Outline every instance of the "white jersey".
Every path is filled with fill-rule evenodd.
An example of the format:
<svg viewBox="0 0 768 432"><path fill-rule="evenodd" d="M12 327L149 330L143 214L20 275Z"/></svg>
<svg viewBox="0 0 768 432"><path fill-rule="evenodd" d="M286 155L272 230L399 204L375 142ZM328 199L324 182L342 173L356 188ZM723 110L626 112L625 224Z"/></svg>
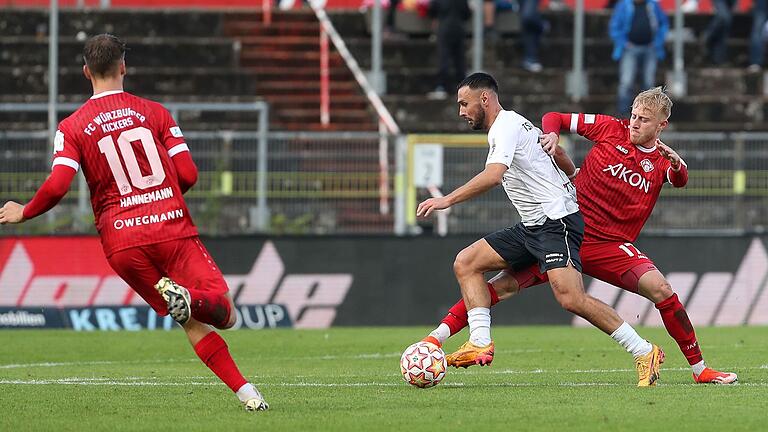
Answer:
<svg viewBox="0 0 768 432"><path fill-rule="evenodd" d="M527 226L543 225L547 218L556 220L578 211L575 189L568 178L556 165L554 161L541 147L539 140L540 130L525 118L514 111L501 110L488 132L489 153L485 164L500 163L509 168L504 174L502 184L508 196L520 215L522 223Z"/></svg>

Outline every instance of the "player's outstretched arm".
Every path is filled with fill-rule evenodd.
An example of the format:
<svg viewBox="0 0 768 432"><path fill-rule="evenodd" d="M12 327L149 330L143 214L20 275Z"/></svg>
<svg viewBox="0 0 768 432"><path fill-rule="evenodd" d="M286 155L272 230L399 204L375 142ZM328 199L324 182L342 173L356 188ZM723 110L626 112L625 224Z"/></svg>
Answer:
<svg viewBox="0 0 768 432"><path fill-rule="evenodd" d="M469 181L449 194L443 197L433 198L428 199L419 204L417 208L417 216L427 217L435 210L445 209L455 204L468 200L485 192L500 184L503 176L508 168L506 165L499 163L491 163L486 166L485 170L478 174Z"/></svg>
<svg viewBox="0 0 768 432"><path fill-rule="evenodd" d="M568 177L570 180L576 176L578 170L575 165L575 164L564 149L558 145L555 146L555 154L552 156L556 164Z"/></svg>
<svg viewBox="0 0 768 432"><path fill-rule="evenodd" d="M66 194L73 178L76 173L71 167L63 165L55 165L51 174L40 187L31 201L25 206L12 201L7 202L0 210L0 224L16 223L20 223L44 213L54 207Z"/></svg>

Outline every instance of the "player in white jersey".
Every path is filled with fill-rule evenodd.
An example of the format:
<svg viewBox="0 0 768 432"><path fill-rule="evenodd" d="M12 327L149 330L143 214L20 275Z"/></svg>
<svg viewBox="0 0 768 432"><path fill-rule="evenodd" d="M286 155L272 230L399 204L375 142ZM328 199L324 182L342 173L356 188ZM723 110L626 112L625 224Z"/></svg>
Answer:
<svg viewBox="0 0 768 432"><path fill-rule="evenodd" d="M490 333L490 309L493 293L486 283L483 273L508 268L523 268L537 262L542 272L546 272L556 298L563 308L582 317L611 336L636 358L636 365L644 370L645 378L638 385L653 385L659 375L659 367L665 354L658 347L644 340L609 306L584 292L579 252L584 230L584 223L578 208L574 186L542 148L539 139L541 131L516 112L503 110L498 99L498 86L494 78L484 73L475 73L466 78L458 87L459 114L474 130L488 130L489 152L484 170L465 184L444 197L431 198L419 204L416 215L426 217L436 210L444 209L479 195L501 184L521 217L520 223L493 233L465 248L456 257L454 269L468 313L470 338L456 353L455 365L491 364L495 348ZM425 340L439 345L438 339L431 336Z"/></svg>

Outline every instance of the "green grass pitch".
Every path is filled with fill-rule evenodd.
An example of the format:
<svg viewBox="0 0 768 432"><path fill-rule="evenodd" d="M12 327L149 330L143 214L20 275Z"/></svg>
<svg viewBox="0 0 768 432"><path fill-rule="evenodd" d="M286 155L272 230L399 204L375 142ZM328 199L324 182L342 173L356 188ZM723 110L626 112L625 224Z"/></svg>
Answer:
<svg viewBox="0 0 768 432"><path fill-rule="evenodd" d="M325 330L224 331L224 336L243 373L262 390L271 406L268 412L245 413L234 395L196 359L182 332L140 332L0 331L0 431L178 430L197 431L261 430L266 431L571 431L765 431L768 413L768 327L701 328L697 332L709 365L738 373L741 382L736 386L693 385L689 367L672 339L661 329L639 328L640 334L661 345L668 355L658 387L638 389L632 359L607 336L592 328L548 327L495 327L496 357L491 367L451 370L436 388L422 390L407 385L400 376L398 362L403 348L427 334L428 328L337 328ZM446 342L447 353L467 339L464 332Z"/></svg>

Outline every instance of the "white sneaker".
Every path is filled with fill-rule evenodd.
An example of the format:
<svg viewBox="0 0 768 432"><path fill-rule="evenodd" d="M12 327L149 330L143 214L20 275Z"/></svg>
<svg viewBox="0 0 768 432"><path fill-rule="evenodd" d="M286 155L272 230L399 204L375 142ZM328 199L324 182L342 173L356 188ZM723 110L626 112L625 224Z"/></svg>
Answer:
<svg viewBox="0 0 768 432"><path fill-rule="evenodd" d="M182 325L188 321L191 315L191 298L187 289L179 285L167 277L162 277L154 287L167 302L168 311L171 317L177 322Z"/></svg>
<svg viewBox="0 0 768 432"><path fill-rule="evenodd" d="M248 400L244 403L244 407L246 411L252 412L257 411L266 411L269 407L268 403L266 402L260 392L256 389L257 396Z"/></svg>

